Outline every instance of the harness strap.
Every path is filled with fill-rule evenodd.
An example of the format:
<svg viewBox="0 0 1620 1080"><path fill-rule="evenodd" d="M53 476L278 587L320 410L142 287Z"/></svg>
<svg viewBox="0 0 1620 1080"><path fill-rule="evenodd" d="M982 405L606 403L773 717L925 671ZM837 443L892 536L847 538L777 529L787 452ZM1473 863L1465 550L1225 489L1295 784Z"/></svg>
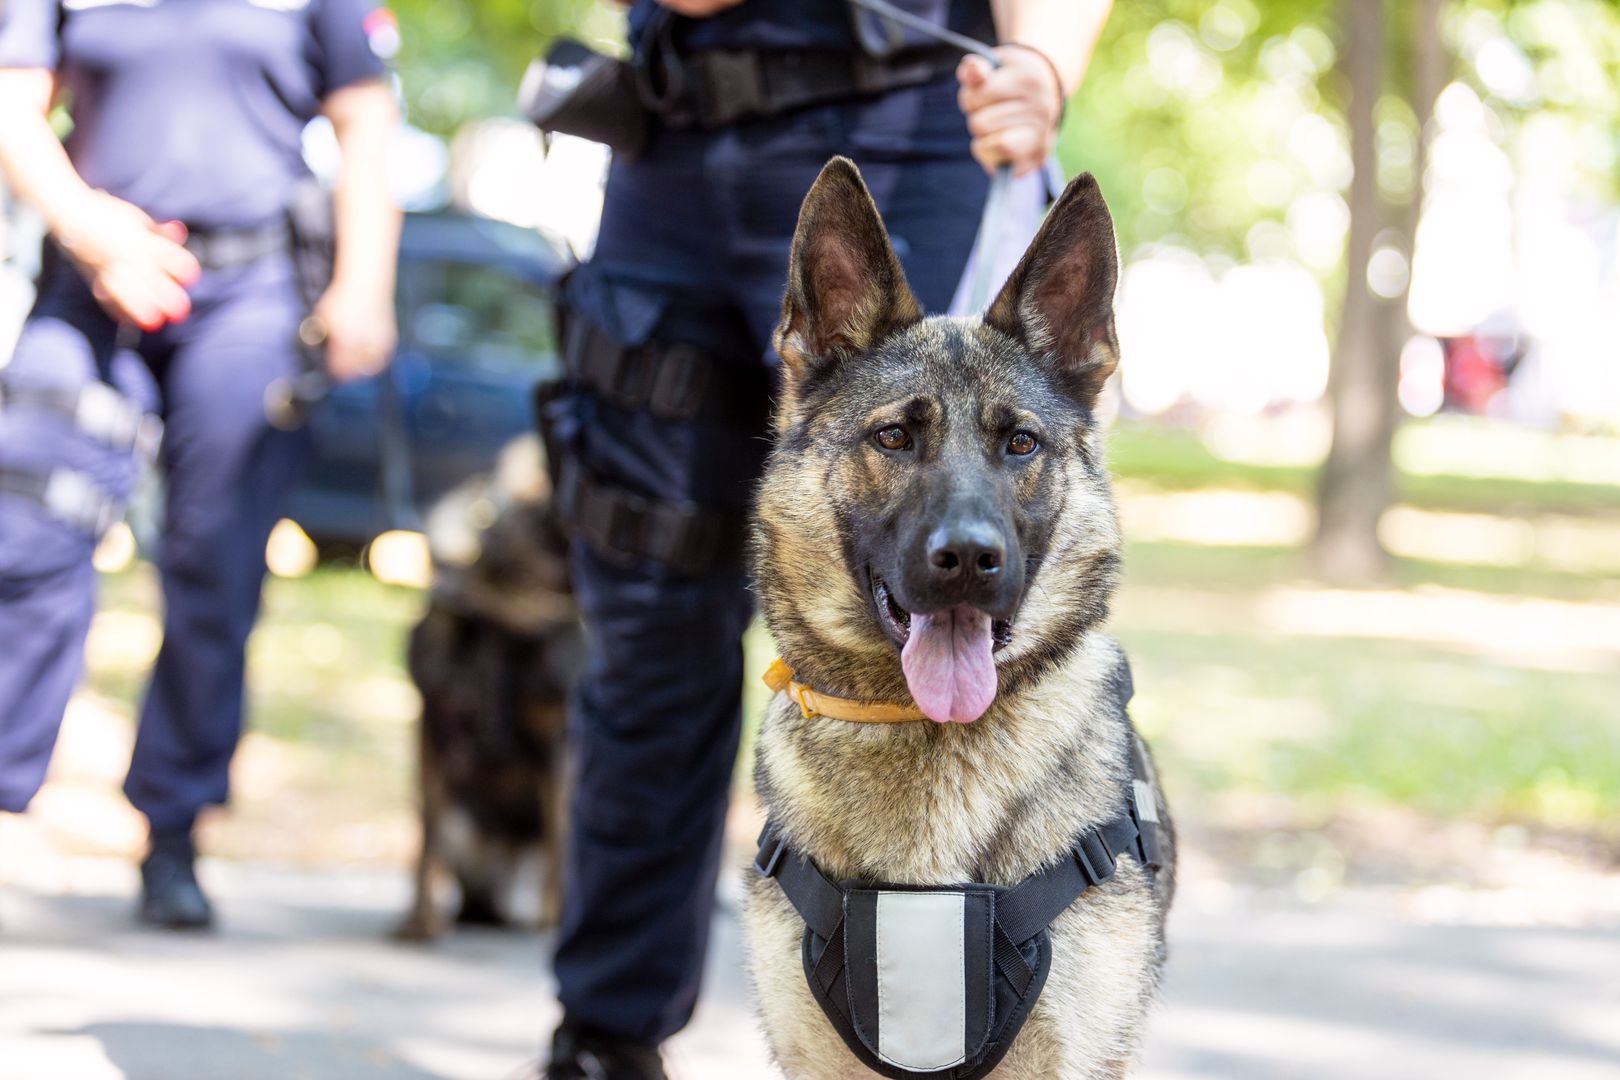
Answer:
<svg viewBox="0 0 1620 1080"><path fill-rule="evenodd" d="M148 461L154 456L162 433L162 424L158 417L142 410L140 406L103 381L92 381L76 386L39 386L17 385L0 377L0 408L19 406L39 409L63 417L89 437L119 450L134 450Z"/></svg>
<svg viewBox="0 0 1620 1080"><path fill-rule="evenodd" d="M844 915L842 890L822 873L807 856L791 848L774 823L768 821L759 837L755 868L765 878L775 877L785 894L809 927L820 937L830 940L840 928Z"/></svg>
<svg viewBox="0 0 1620 1080"><path fill-rule="evenodd" d="M725 511L692 503L651 498L602 481L590 474L579 462L569 459L561 463L556 494L558 517L608 561L631 563L644 559L661 563L682 574L698 576L738 558L744 529L743 511Z"/></svg>
<svg viewBox="0 0 1620 1080"><path fill-rule="evenodd" d="M0 467L0 493L28 499L40 505L53 517L98 540L122 514L122 505L105 494L88 474L67 468L58 468L44 474L8 467Z"/></svg>
<svg viewBox="0 0 1620 1080"><path fill-rule="evenodd" d="M1158 870L1157 812L1143 757L1137 748L1133 752L1133 777L1126 813L1104 825L1084 831L1066 856L997 896L995 909L998 934L995 951L998 965L1016 987L1025 985L1032 974L1017 948L1044 930L1088 890L1111 879L1116 871L1118 855L1129 854L1152 873ZM755 868L763 877L773 877L809 927L821 938L830 939L843 920L843 892L804 854L793 849L774 822L768 822L759 837Z"/></svg>
<svg viewBox="0 0 1620 1080"><path fill-rule="evenodd" d="M747 370L719 364L706 350L685 342L655 342L627 348L586 318L571 321L564 353L570 378L578 385L604 401L629 411L645 411L658 418L679 421L703 420L753 430L763 430L770 391L769 376L762 364Z"/></svg>

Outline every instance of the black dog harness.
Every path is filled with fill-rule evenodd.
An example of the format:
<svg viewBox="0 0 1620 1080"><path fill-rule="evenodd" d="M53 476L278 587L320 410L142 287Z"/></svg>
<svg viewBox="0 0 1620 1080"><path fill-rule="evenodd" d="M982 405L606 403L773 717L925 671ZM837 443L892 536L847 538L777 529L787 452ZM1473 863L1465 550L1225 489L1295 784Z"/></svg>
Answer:
<svg viewBox="0 0 1620 1080"><path fill-rule="evenodd" d="M874 1072L899 1080L974 1080L989 1073L1005 1055L1043 988L1051 962L1049 925L1089 889L1113 878L1119 856L1129 855L1152 872L1160 868L1157 804L1139 741L1132 731L1133 778L1124 815L1081 834L1065 857L1011 887L977 883L944 887L918 887L866 881L833 882L769 822L760 836L755 868L763 877L774 878L806 924L801 961L813 996L853 1053Z"/></svg>

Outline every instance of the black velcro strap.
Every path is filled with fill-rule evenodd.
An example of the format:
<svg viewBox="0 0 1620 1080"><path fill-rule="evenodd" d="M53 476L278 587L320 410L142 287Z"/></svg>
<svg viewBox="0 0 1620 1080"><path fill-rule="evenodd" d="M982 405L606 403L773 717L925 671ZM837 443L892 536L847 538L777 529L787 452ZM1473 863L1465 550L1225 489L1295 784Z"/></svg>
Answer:
<svg viewBox="0 0 1620 1080"><path fill-rule="evenodd" d="M794 850L780 834L773 823L768 822L761 834L754 868L763 876L775 878L786 896L812 931L818 936L829 941L835 936L843 920L843 892L823 875L807 856Z"/></svg>
<svg viewBox="0 0 1620 1080"><path fill-rule="evenodd" d="M762 363L751 368L720 364L702 348L686 342L655 342L627 348L586 319L575 319L569 327L565 352L570 378L593 395L627 411L645 411L658 418L679 421L701 420L750 429L763 429L769 398L770 376Z"/></svg>
<svg viewBox="0 0 1620 1080"><path fill-rule="evenodd" d="M724 511L691 503L651 498L599 480L573 460L563 463L556 493L558 519L608 561L627 565L644 559L665 565L678 573L697 576L739 560L745 521L742 511Z"/></svg>

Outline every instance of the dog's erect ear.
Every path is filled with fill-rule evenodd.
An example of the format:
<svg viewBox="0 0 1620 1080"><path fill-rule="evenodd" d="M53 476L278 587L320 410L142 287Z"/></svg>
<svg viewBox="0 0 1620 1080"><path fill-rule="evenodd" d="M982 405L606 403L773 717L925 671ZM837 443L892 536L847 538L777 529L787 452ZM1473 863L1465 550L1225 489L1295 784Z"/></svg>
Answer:
<svg viewBox="0 0 1620 1080"><path fill-rule="evenodd" d="M1088 173L1073 179L1051 210L1026 253L985 315L986 323L1023 343L1031 352L1048 358L1081 397L1092 402L1119 361L1113 309L1119 261L1111 216L1094 178Z"/></svg>
<svg viewBox="0 0 1620 1080"><path fill-rule="evenodd" d="M821 364L866 350L888 334L921 320L922 311L908 284L872 198L853 162L838 156L827 163L802 204L791 252L782 318L773 341L792 378L802 379Z"/></svg>

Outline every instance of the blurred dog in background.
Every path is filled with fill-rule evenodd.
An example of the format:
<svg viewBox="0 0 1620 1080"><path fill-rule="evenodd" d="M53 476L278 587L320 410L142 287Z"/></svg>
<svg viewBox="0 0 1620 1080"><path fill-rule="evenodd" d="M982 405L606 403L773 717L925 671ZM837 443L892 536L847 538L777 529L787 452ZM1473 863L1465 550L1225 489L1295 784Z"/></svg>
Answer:
<svg viewBox="0 0 1620 1080"><path fill-rule="evenodd" d="M582 658L580 629L567 573L566 540L550 514L550 494L538 439L523 439L507 448L494 474L465 483L435 507L426 524L436 577L427 612L410 637L408 664L423 703L419 742L422 843L415 881L415 901L395 935L404 940L429 941L444 931L446 919L436 896L436 879L448 873L459 885L458 925L551 925L558 919L561 898L564 748L567 694Z"/></svg>

